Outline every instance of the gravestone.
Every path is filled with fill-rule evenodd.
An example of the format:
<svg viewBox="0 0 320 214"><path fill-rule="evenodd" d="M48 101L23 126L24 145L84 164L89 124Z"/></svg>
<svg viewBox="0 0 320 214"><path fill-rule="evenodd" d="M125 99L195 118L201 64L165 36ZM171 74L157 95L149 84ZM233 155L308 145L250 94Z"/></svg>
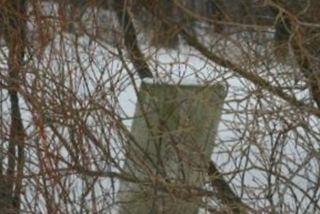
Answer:
<svg viewBox="0 0 320 214"><path fill-rule="evenodd" d="M120 181L119 200L119 214L155 214L159 213L176 214L196 214L202 202L202 197L195 191L203 186L207 174L208 164L213 150L216 133L221 114L222 105L226 95L226 89L220 84L206 86L192 85L174 85L143 82L138 95L138 102L131 131L132 135L126 146L126 161L124 167L124 172L129 174L133 178L133 182Z"/></svg>

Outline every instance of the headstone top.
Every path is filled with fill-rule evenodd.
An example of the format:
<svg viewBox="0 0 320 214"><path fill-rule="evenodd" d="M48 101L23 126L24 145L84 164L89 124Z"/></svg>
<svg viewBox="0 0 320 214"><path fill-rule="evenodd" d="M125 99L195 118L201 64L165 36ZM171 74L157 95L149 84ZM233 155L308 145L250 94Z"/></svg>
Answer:
<svg viewBox="0 0 320 214"><path fill-rule="evenodd" d="M186 86L205 87L217 87L217 86L221 87L226 88L226 84L222 82L213 82L211 81L207 83L198 79L194 78L189 78L169 77L163 77L157 78L159 77L155 77L153 78L145 78L142 80L142 84L151 85L161 85L180 86Z"/></svg>

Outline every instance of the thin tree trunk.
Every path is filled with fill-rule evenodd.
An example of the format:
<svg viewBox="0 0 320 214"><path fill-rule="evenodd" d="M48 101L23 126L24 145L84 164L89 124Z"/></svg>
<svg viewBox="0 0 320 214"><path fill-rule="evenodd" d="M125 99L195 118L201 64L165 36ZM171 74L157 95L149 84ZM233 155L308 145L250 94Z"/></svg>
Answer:
<svg viewBox="0 0 320 214"><path fill-rule="evenodd" d="M21 75L25 50L25 43L26 37L25 33L26 27L26 0L12 0L6 2L3 9L5 28L5 40L9 50L8 63L9 76L8 80L10 101L11 103L11 117L10 134L8 152L8 165L6 175L2 175L3 192L4 193L0 199L2 201L0 209L0 213L19 213L20 207L20 198L22 183L24 160L25 135L20 110L18 92L20 86L19 82Z"/></svg>
<svg viewBox="0 0 320 214"><path fill-rule="evenodd" d="M251 209L250 208L242 202L240 198L236 195L225 180L223 176L220 171L216 168L215 164L211 161L210 160L209 166L208 173L212 187L217 191L217 197L222 203L222 204L226 206L227 210L226 212L229 213L240 214L247 213L247 211Z"/></svg>
<svg viewBox="0 0 320 214"><path fill-rule="evenodd" d="M117 15L118 21L122 29L123 33L124 40L124 44L127 50L129 57L135 68L138 74L141 79L148 77L153 77L153 76L144 58L143 54L140 50L138 44L135 27L128 11L128 7L125 0L114 0L113 2L113 6L115 11Z"/></svg>

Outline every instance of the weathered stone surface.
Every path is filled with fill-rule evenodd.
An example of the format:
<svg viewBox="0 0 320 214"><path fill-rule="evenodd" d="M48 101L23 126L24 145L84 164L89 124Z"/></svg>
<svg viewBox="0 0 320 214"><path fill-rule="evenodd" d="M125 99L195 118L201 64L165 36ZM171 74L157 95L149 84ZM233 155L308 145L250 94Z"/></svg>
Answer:
<svg viewBox="0 0 320 214"><path fill-rule="evenodd" d="M207 86L183 86L143 83L140 90L137 108L132 128L132 135L135 140L129 141L126 149L127 153L127 158L124 170L137 179L137 183L121 182L119 195L120 209L120 214L131 213L135 214L152 213L171 213L180 214L197 213L201 197L194 195L191 189L203 186L207 172L208 164L214 145L215 136L226 91L221 85Z"/></svg>

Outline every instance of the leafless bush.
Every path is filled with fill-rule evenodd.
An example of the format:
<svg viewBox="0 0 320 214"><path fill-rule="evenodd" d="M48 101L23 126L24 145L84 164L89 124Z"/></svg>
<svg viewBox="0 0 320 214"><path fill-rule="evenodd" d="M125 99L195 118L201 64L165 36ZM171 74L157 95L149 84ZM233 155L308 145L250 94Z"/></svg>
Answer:
<svg viewBox="0 0 320 214"><path fill-rule="evenodd" d="M167 195L173 202L182 201L186 204L197 204L200 213L320 213L319 172L320 113L319 54L319 4L317 0L303 1L267 1L243 0L239 1L219 0L214 1L172 0L123 0L111 1L93 0L71 1L11 0L0 2L1 33L2 39L0 57L0 115L0 213L117 213L122 205L119 195L119 186L121 182L140 185L142 192L151 189ZM159 83L181 86L187 84L202 85L205 89L217 84L223 85L228 92L223 104L221 120L214 139L207 142L213 149L210 162L203 161L202 173L204 182L201 186L189 184L182 179L172 179L161 172L161 164L150 167L147 152L140 148L135 135L131 130L135 106L142 106L141 99L137 98L142 81L149 82L150 78ZM147 175L143 181L125 168L127 161L133 161L140 174ZM181 142L178 134L168 132L160 132L173 137L172 144ZM191 159L182 155L181 164L192 165ZM146 210L145 213L171 213L163 210ZM195 147L189 146L180 151L195 152ZM151 195L141 195L140 200L150 200ZM179 124L176 129L177 133L186 131ZM180 112L183 107L175 106ZM161 106L162 101L155 104Z"/></svg>

